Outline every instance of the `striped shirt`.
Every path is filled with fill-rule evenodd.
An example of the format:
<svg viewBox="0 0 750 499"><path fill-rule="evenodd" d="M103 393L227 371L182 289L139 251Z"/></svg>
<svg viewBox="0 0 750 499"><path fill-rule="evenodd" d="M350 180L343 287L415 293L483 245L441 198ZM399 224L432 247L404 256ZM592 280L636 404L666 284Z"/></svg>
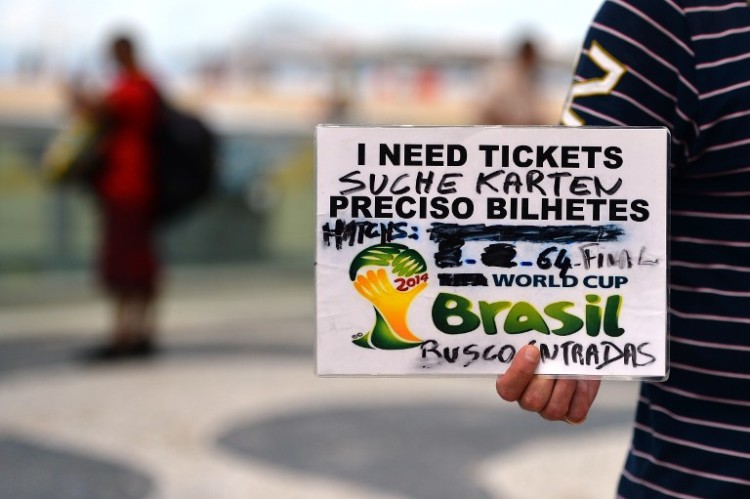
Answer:
<svg viewBox="0 0 750 499"><path fill-rule="evenodd" d="M750 8L746 0L610 0L604 3L591 25L578 62L570 98L563 115L563 123L573 125L665 125L672 131L671 252L670 283L670 379L663 383L643 383L629 453L617 492L623 498L750 498Z"/></svg>

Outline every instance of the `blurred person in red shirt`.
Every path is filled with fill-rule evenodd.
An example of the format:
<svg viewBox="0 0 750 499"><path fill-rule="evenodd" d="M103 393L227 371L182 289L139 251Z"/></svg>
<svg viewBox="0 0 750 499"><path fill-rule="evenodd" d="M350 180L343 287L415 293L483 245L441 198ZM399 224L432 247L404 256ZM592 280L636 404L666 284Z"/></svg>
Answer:
<svg viewBox="0 0 750 499"><path fill-rule="evenodd" d="M109 46L110 54L117 68L117 74L111 87L102 98L92 99L79 93L75 98L91 109L105 129L101 145L102 166L93 182L101 217L102 236L100 246L98 269L101 282L114 305L112 329L107 343L91 352L92 359L110 359L151 354L154 349L155 325L155 308L159 290L160 263L156 252L154 203L155 199L153 132L158 118L159 92L149 77L141 68L133 40L124 34L113 37Z"/></svg>

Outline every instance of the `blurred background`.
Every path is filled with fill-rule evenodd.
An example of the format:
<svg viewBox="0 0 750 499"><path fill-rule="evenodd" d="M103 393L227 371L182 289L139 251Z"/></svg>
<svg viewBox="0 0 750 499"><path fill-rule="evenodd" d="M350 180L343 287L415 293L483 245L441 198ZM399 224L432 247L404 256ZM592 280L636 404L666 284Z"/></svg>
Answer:
<svg viewBox="0 0 750 499"><path fill-rule="evenodd" d="M316 123L467 125L488 123L522 124L523 119L488 112L533 91L534 123L556 124L579 46L600 1L380 0L310 2L303 0L0 0L0 497L175 497L599 497L611 495L624 450L635 387L616 382L585 429L540 424L497 401L492 380L320 380L313 373L314 315L313 305L314 209L313 130ZM72 80L103 87L111 76L105 54L108 37L124 28L136 35L145 65L172 101L199 114L219 135L218 185L210 200L160 234L160 248L168 264L167 290L160 314L162 354L146 361L91 367L78 362L78 351L104 337L109 310L93 283L91 267L97 240L97 218L87 191L48 183L42 175L41 156L69 113L64 89ZM523 41L533 41L537 57L531 80L518 79L518 47ZM550 479L520 487L517 477L534 469L533 462L546 467Z"/></svg>
<svg viewBox="0 0 750 499"><path fill-rule="evenodd" d="M81 267L89 260L93 224L81 195L45 187L39 174L40 158L52 132L62 124L68 107L63 89L72 79L97 83L107 79L106 43L114 30L127 29L136 34L145 65L173 100L202 114L220 135L219 189L211 205L169 233L166 242L171 262L182 264L244 263L282 256L311 264L313 227L288 224L289 204L312 202L311 143L314 124L333 121L370 124L477 124L488 96L504 83L503 70L511 68L519 39L532 36L540 54L537 97L546 123L555 123L564 98L576 52L598 0L589 0L570 8L551 1L537 0L521 3L477 0L462 2L417 0L378 2L290 2L221 0L210 2L163 0L156 1L0 1L0 272L61 270Z"/></svg>

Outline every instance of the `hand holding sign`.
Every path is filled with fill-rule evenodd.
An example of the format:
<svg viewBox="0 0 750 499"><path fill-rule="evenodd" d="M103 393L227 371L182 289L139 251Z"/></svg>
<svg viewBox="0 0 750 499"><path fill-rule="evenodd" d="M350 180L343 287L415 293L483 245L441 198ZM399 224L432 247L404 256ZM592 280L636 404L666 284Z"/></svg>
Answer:
<svg viewBox="0 0 750 499"><path fill-rule="evenodd" d="M545 419L553 421L565 421L571 424L582 424L585 420L598 392L601 380L588 380L558 379L534 375L536 368L540 361L540 352L534 345L527 345L521 349L506 372L497 378L496 389L501 398L510 402L518 402L519 406L528 411L535 412Z"/></svg>

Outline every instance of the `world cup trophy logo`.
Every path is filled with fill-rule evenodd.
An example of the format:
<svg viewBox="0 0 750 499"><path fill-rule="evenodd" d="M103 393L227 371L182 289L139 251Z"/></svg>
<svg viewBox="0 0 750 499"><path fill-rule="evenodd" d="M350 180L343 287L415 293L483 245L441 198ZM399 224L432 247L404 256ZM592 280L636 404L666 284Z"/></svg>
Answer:
<svg viewBox="0 0 750 499"><path fill-rule="evenodd" d="M411 331L407 321L408 311L414 299L427 285L428 276L426 262L418 252L402 244L389 243L372 246L360 252L354 259L350 267L350 277L357 292L374 306L375 314L375 324L369 332L356 335L352 341L357 345L365 348L391 350L412 348L421 344L422 340Z"/></svg>

